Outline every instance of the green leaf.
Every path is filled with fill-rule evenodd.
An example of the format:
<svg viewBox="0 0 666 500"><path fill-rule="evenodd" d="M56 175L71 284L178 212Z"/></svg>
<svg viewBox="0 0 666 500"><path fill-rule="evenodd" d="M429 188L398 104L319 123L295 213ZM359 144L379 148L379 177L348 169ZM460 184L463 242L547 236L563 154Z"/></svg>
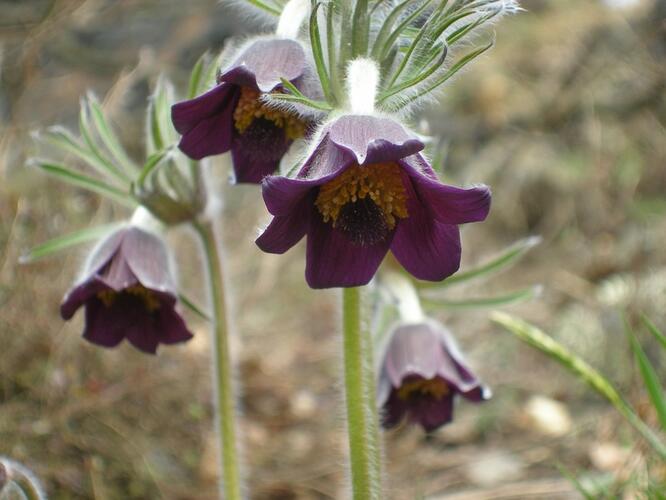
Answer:
<svg viewBox="0 0 666 500"><path fill-rule="evenodd" d="M127 183L130 179L123 174L110 163L105 162L103 158L82 144L65 128L58 126L53 126L42 133L38 133L37 137L65 152L73 154L100 173L111 178Z"/></svg>
<svg viewBox="0 0 666 500"><path fill-rule="evenodd" d="M666 349L666 337L645 315L641 315L641 319L644 325L657 340L661 344L664 349Z"/></svg>
<svg viewBox="0 0 666 500"><path fill-rule="evenodd" d="M485 263L466 271L459 272L439 283L427 282L417 282L417 287L424 289L437 288L445 287L478 278L485 277L504 270L508 268L519 260L531 249L541 242L541 238L536 236L526 238L515 243L509 247L498 256Z"/></svg>
<svg viewBox="0 0 666 500"><path fill-rule="evenodd" d="M666 398L663 387L659 381L658 375L647 357L643 349L633 333L626 324L627 335L628 334L633 352L650 399L657 413L662 429L666 431Z"/></svg>
<svg viewBox="0 0 666 500"><path fill-rule="evenodd" d="M535 286L529 288L494 297L472 298L458 301L454 301L437 298L426 297L422 297L422 301L425 307L432 309L444 308L445 309L463 309L495 307L500 307L519 303L532 300L540 295L542 288L541 286Z"/></svg>
<svg viewBox="0 0 666 500"><path fill-rule="evenodd" d="M561 464L555 464L560 472L572 485L583 497L586 500L596 500L596 496L585 488L574 474L567 469Z"/></svg>
<svg viewBox="0 0 666 500"><path fill-rule="evenodd" d="M102 141L113 157L128 174L132 175L136 172L137 167L127 154L109 125L100 104L92 94L88 94L88 98L92 119L98 133Z"/></svg>
<svg viewBox="0 0 666 500"><path fill-rule="evenodd" d="M133 209L137 203L131 198L127 192L107 184L102 181L79 173L64 166L37 159L30 160L29 165L37 167L69 184L89 190L110 198Z"/></svg>
<svg viewBox="0 0 666 500"><path fill-rule="evenodd" d="M388 54L391 48L396 42L401 34L412 22L416 20L421 13L431 4L432 0L425 0L425 2L404 19L388 37L381 50L379 58L380 61L384 59Z"/></svg>
<svg viewBox="0 0 666 500"><path fill-rule="evenodd" d="M353 15L353 19L351 32L352 42L352 57L354 58L366 55L368 48L369 25L368 8L368 0L356 0L356 3Z"/></svg>
<svg viewBox="0 0 666 500"><path fill-rule="evenodd" d="M64 235L55 238L34 247L20 257L18 261L22 264L32 263L37 260L47 257L75 246L99 239L122 225L122 223L117 222L109 224L86 228Z"/></svg>
<svg viewBox="0 0 666 500"><path fill-rule="evenodd" d="M202 84L204 69L206 67L210 64L210 56L209 52L205 52L197 61L194 66L191 73L188 88L187 98L192 99L198 95Z"/></svg>
<svg viewBox="0 0 666 500"><path fill-rule="evenodd" d="M412 5L414 0L404 0L404 1L395 6L392 11L388 14L383 23L373 45L372 54L373 58L380 61L384 58L383 56L389 51L391 47L387 45L387 41L395 24L406 9L411 5ZM426 5L430 3L430 0L426 0Z"/></svg>
<svg viewBox="0 0 666 500"><path fill-rule="evenodd" d="M180 293L178 296L179 301L186 307L202 319L209 322L212 321L211 316L201 308L198 306L184 294Z"/></svg>
<svg viewBox="0 0 666 500"><path fill-rule="evenodd" d="M334 102L334 98L331 93L330 80L323 53L321 42L317 13L322 4L321 2L317 2L312 9L310 17L310 25L309 29L311 46L316 68L324 94L328 102Z"/></svg>
<svg viewBox="0 0 666 500"><path fill-rule="evenodd" d="M136 184L138 187L143 188L147 179L158 166L165 157L169 152L169 150L163 150L165 151L160 151L150 156L144 165L137 179Z"/></svg>
<svg viewBox="0 0 666 500"><path fill-rule="evenodd" d="M540 329L518 318L500 311L494 311L491 315L492 321L516 336L521 340L557 361L570 372L586 383L594 390L609 401L618 411L644 438L661 458L666 460L666 446L661 440L636 414L631 407L613 386L610 381L580 358L571 352Z"/></svg>
<svg viewBox="0 0 666 500"><path fill-rule="evenodd" d="M276 16L280 16L281 12L277 7L272 6L261 0L244 0L249 4L267 13Z"/></svg>
<svg viewBox="0 0 666 500"><path fill-rule="evenodd" d="M297 89L292 83L285 79L281 79L284 89L290 92L290 94L278 93L274 93L268 94L266 98L270 101L276 101L291 102L304 105L321 111L330 112L333 108L328 103L320 101L315 101L308 98Z"/></svg>

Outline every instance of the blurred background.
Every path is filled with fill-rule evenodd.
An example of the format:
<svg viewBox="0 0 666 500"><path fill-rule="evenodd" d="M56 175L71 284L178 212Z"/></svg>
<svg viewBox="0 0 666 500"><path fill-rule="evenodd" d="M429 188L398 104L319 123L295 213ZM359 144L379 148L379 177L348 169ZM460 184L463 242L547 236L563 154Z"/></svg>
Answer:
<svg viewBox="0 0 666 500"><path fill-rule="evenodd" d="M81 318L64 325L58 314L59 301L77 274L85 249L27 265L17 264L25 250L54 236L96 223L122 219L127 214L92 194L60 185L24 165L35 149L30 133L55 123L76 129L80 98L89 88L99 96L126 148L141 159L146 98L160 73L184 90L192 65L205 50L220 50L229 36L261 31L262 25L237 9L209 0L0 0L0 454L26 464L41 478L53 499L215 499L216 450L213 435L207 325L189 316L197 336L187 345L162 349L157 357L145 356L125 344L114 350L97 349L80 338ZM611 378L638 408L648 408L624 333L621 312L645 312L661 328L666 327L666 9L665 0L523 0L526 11L497 25L497 47L444 90L441 108L423 113L432 133L444 141L446 179L459 184L482 182L493 186L493 209L487 223L464 228L464 269L497 254L511 242L538 234L544 241L514 268L484 283L450 288L451 299L485 296L542 283L544 292L537 300L507 309L539 325ZM490 323L486 310L443 310L433 313L453 330L478 373L494 390L494 399L479 407L460 401L454 423L426 438L419 429L401 428L386 435L387 478L391 499L576 498L575 490L558 468L605 485L630 480L617 497L632 498L631 479L644 473L644 446L606 403L555 364ZM303 281L303 245L281 257L263 254L252 244L258 227L268 219L255 186L225 187L223 229L237 331L238 378L244 386L242 401L248 481L253 499L337 499L345 497L343 413L338 376L341 367L336 292L308 290ZM201 304L205 301L195 246L179 233L173 235L185 290ZM230 167L220 158L215 164L223 180ZM656 355L653 360L665 378L666 366Z"/></svg>

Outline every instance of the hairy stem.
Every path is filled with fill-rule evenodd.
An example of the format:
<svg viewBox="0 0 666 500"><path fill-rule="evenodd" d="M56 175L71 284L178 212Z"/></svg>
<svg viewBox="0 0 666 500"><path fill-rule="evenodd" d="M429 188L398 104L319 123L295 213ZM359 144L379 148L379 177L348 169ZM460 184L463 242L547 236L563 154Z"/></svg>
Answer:
<svg viewBox="0 0 666 500"><path fill-rule="evenodd" d="M347 421L353 494L353 500L375 500L381 497L380 484L379 434L377 424L377 413L375 407L374 381L372 373L372 359L369 352L373 345L363 327L361 288L345 288L343 293L344 368L347 414Z"/></svg>
<svg viewBox="0 0 666 500"><path fill-rule="evenodd" d="M216 426L219 439L222 461L221 465L223 498L227 500L241 500L241 490L240 467L236 437L235 397L233 393L232 366L228 343L229 332L221 257L217 243L215 231L211 221L194 223L194 227L201 240L205 259L205 268L208 275L209 291L212 308L212 316L214 351L214 385L216 400Z"/></svg>

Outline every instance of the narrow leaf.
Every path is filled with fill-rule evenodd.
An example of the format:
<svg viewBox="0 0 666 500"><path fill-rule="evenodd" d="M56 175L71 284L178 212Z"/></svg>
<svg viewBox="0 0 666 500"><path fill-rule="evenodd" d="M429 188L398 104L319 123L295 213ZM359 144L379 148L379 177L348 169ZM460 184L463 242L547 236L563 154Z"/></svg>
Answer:
<svg viewBox="0 0 666 500"><path fill-rule="evenodd" d="M446 300L437 298L422 297L422 301L425 306L431 309L443 308L446 309L468 309L475 308L500 307L519 303L532 300L541 294L542 286L535 286L529 288L499 296L479 298L473 298L457 301Z"/></svg>
<svg viewBox="0 0 666 500"><path fill-rule="evenodd" d="M211 316L201 308L198 306L184 294L180 293L178 296L179 301L186 307L202 319L209 322L211 321Z"/></svg>
<svg viewBox="0 0 666 500"><path fill-rule="evenodd" d="M391 48L396 42L401 34L410 24L416 20L421 13L431 4L432 0L426 0L422 5L417 8L400 23L396 28L388 37L381 52L380 60L383 60L388 54Z"/></svg>
<svg viewBox="0 0 666 500"><path fill-rule="evenodd" d="M491 316L491 320L515 335L521 340L557 361L573 374L585 382L593 389L609 401L622 415L644 438L660 456L662 459L666 460L666 446L661 440L636 414L630 406L607 379L583 360L575 355L540 329L518 318L496 310Z"/></svg>
<svg viewBox="0 0 666 500"><path fill-rule="evenodd" d="M313 8L310 17L310 25L309 29L311 46L316 68L324 94L328 102L333 102L333 97L331 93L330 80L325 61L322 47L318 22L318 11L321 6L321 2L317 2Z"/></svg>
<svg viewBox="0 0 666 500"><path fill-rule="evenodd" d="M108 197L116 201L132 208L136 206L136 202L130 198L127 192L107 184L99 180L79 173L61 165L55 164L40 160L33 160L29 163L56 177L66 183L89 190Z"/></svg>
<svg viewBox="0 0 666 500"><path fill-rule="evenodd" d="M112 223L110 224L102 225L83 229L64 235L55 238L34 247L20 257L18 262L25 264L47 257L75 246L97 240L117 228L120 227L121 223Z"/></svg>
<svg viewBox="0 0 666 500"><path fill-rule="evenodd" d="M277 8L268 4L261 0L244 0L249 4L267 13L278 17L282 12Z"/></svg>
<svg viewBox="0 0 666 500"><path fill-rule="evenodd" d="M644 325L657 340L661 344L664 349L666 349L666 337L645 315L641 315L641 319Z"/></svg>
<svg viewBox="0 0 666 500"><path fill-rule="evenodd" d="M629 329L627 325L627 331L633 352L650 399L657 413L662 429L666 431L666 398L663 387L659 381L658 375L647 357L643 349L633 333Z"/></svg>
<svg viewBox="0 0 666 500"><path fill-rule="evenodd" d="M386 47L386 43L393 27L402 14L405 9L412 4L414 0L404 0L404 1L395 6L385 19L376 38L373 46L372 53L374 59L379 59L383 54L387 53L390 47Z"/></svg>
<svg viewBox="0 0 666 500"><path fill-rule="evenodd" d="M442 282L437 283L429 282L417 282L417 286L424 289L445 287L478 278L484 277L507 269L519 260L531 249L541 242L540 236L532 236L519 241L509 247L499 255L487 262L469 270L456 273Z"/></svg>
<svg viewBox="0 0 666 500"><path fill-rule="evenodd" d="M210 56L209 52L205 52L197 61L194 66L191 73L188 88L187 98L192 99L198 95L203 80L204 68L210 64Z"/></svg>

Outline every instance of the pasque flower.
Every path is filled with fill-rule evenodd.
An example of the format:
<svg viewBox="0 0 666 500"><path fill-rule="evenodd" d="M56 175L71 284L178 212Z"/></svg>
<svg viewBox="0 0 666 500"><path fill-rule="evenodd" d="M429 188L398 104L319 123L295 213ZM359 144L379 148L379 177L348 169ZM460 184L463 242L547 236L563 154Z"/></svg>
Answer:
<svg viewBox="0 0 666 500"><path fill-rule="evenodd" d="M178 147L194 160L231 151L236 182L259 183L263 177L276 171L282 158L293 141L306 133L307 121L293 111L272 107L262 100L263 95L281 90L281 78L288 80L306 94L311 94L308 63L302 46L294 39L267 38L253 41L243 49L232 64L218 76L216 87L206 93L194 99L178 103L172 107L172 118L175 128L183 136Z"/></svg>
<svg viewBox="0 0 666 500"><path fill-rule="evenodd" d="M116 231L106 238L95 248L87 262L82 280L68 292L61 306L61 314L64 320L70 320L81 306L85 307L85 324L83 337L92 343L106 347L115 347L125 338L138 349L147 353L155 353L159 344L174 344L189 340L192 336L183 319L176 309L177 295L170 267L168 250L163 240L155 234L134 225L130 225Z"/></svg>
<svg viewBox="0 0 666 500"><path fill-rule="evenodd" d="M393 330L383 361L377 391L378 404L383 410L383 425L388 428L395 426L405 418L411 422L420 425L428 432L432 431L452 420L455 395L459 394L471 401L479 402L490 398L490 391L480 383L465 362L450 332L443 326L431 320L425 320L419 323L403 324Z"/></svg>
<svg viewBox="0 0 666 500"><path fill-rule="evenodd" d="M489 210L491 196L488 187L480 186L464 189L442 184L421 152L424 144L395 120L371 115L349 114L341 116L323 127L312 151L294 178L271 176L263 181L263 194L267 209L275 217L257 241L258 246L266 252L283 253L307 234L306 280L312 288L361 286L368 283L389 250L410 273L419 279L439 281L454 273L460 267L461 247L458 224L485 220Z"/></svg>

